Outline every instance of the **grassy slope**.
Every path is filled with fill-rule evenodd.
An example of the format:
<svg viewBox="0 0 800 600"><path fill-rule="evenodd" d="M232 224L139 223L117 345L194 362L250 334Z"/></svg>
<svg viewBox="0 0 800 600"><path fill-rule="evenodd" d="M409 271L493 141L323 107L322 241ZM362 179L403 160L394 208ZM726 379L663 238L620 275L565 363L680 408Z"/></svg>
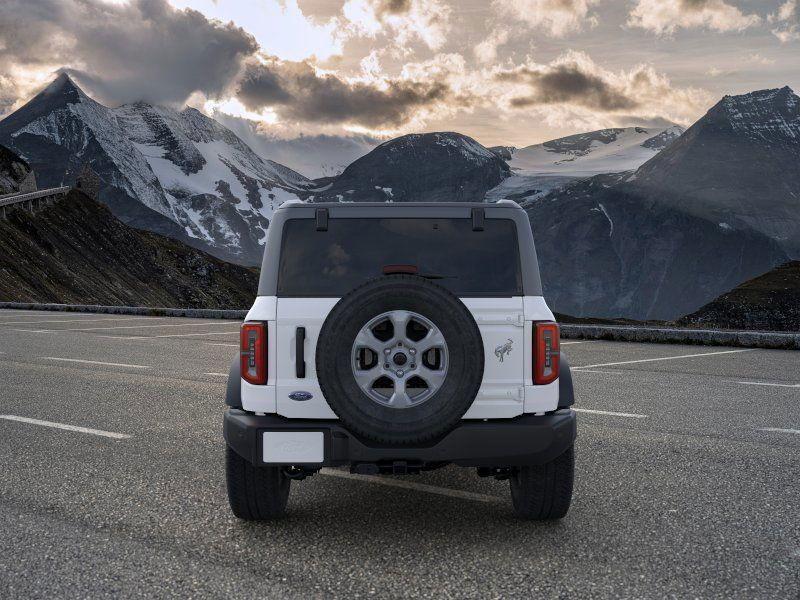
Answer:
<svg viewBox="0 0 800 600"><path fill-rule="evenodd" d="M226 263L174 240L126 226L115 218L107 208L77 191L72 191L66 198L33 214L18 208L8 211L8 218L0 221L0 301L12 301L207 308L249 308L256 293L258 274L253 270Z"/></svg>

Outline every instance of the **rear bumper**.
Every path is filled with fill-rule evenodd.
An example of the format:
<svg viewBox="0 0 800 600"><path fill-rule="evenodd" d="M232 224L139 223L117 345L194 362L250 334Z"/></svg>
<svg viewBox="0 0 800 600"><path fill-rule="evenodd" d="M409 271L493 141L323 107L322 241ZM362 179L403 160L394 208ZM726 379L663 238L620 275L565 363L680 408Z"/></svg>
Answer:
<svg viewBox="0 0 800 600"><path fill-rule="evenodd" d="M228 445L243 458L256 465L263 465L263 434L267 432L296 432L305 431L322 432L324 437L324 458L322 463L306 464L294 464L307 467L336 466L359 464L389 464L401 462L422 466L429 464L453 463L461 466L499 468L543 464L557 457L573 444L577 433L575 412L569 409L561 409L552 414L541 416L525 415L512 419L488 421L465 421L438 441L425 447L389 447L371 444L357 438L335 421L289 419L274 415L257 416L238 409L228 408L224 418L224 436Z"/></svg>

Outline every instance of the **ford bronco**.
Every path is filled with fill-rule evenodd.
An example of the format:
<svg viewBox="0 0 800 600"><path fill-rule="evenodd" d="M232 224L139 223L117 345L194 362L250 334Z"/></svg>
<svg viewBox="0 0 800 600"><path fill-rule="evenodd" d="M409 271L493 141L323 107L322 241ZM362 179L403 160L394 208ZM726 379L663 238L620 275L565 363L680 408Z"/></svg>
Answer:
<svg viewBox="0 0 800 600"><path fill-rule="evenodd" d="M224 421L228 497L232 511L239 518L258 521L284 515L292 480L301 480L325 468L344 467L357 474L410 474L451 465L476 468L478 475L510 480L512 504L519 517L538 520L563 518L572 499L576 421L571 373L559 346L559 328L543 297L533 236L526 213L511 201L492 204L442 203L287 203L275 212L268 232L257 298L241 328L240 353L230 369Z"/></svg>

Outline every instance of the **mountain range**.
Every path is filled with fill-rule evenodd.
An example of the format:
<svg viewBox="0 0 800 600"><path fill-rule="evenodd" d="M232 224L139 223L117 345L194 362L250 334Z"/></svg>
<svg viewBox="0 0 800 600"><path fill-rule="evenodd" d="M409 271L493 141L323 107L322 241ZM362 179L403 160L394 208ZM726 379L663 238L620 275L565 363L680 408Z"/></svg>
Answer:
<svg viewBox="0 0 800 600"><path fill-rule="evenodd" d="M733 287L797 256L800 233L800 101L787 87L725 97L675 141L636 170L612 175L597 175L550 192L526 206L535 233L546 293L561 312L574 315L621 316L638 319L673 319L693 311Z"/></svg>
<svg viewBox="0 0 800 600"><path fill-rule="evenodd" d="M272 211L285 200L377 202L517 200L528 212L534 229L547 298L557 312L580 316L670 320L692 312L737 285L800 254L800 101L788 87L725 97L685 132L678 125L664 128L630 127L587 132L519 149L507 146L488 148L457 132L410 134L375 145L377 139L320 138L316 156L334 160L340 147L357 156L348 166L319 164L312 179L261 154L268 148L297 166L306 140L277 142L260 136L240 120L225 118L229 127L191 108L179 110L139 103L109 109L91 99L66 75L60 75L52 84L0 124L0 141L30 162L42 187L74 182L82 169L91 168L102 180L100 198L123 222L182 240L226 260L251 265L258 263Z"/></svg>

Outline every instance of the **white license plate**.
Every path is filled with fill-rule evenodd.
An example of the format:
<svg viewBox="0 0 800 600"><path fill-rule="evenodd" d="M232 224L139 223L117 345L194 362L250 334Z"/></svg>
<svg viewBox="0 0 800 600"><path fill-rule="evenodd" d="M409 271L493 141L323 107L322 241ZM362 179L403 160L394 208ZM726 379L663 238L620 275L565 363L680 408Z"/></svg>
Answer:
<svg viewBox="0 0 800 600"><path fill-rule="evenodd" d="M263 432L263 462L268 463L289 463L293 464L310 463L322 463L324 459L324 436L322 432Z"/></svg>

